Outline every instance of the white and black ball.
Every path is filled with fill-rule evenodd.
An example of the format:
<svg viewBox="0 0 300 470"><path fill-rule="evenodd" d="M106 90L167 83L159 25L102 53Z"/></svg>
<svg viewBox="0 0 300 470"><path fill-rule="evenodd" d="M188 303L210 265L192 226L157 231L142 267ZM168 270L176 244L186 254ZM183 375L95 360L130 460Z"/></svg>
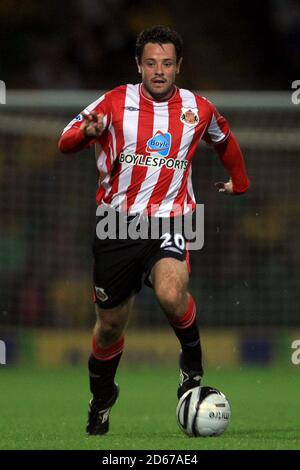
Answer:
<svg viewBox="0 0 300 470"><path fill-rule="evenodd" d="M181 397L177 405L176 414L178 423L181 430L189 436L219 436L225 431L228 426L230 420L231 412L230 406L228 401L224 394L215 388L207 386L200 386L189 390Z"/></svg>

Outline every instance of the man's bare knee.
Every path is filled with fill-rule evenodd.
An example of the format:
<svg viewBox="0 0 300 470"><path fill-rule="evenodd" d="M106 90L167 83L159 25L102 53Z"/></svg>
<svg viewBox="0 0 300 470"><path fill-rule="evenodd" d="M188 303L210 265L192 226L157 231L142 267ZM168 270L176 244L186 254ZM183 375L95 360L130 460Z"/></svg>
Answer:
<svg viewBox="0 0 300 470"><path fill-rule="evenodd" d="M170 319L175 318L180 318L185 313L188 303L188 293L185 289L181 289L176 291L172 288L158 292L157 296L158 300L162 308L166 314Z"/></svg>
<svg viewBox="0 0 300 470"><path fill-rule="evenodd" d="M117 342L124 333L128 320L132 303L133 302L129 301L115 308L111 309L102 309L96 304L96 313L97 319L96 324L94 330L94 334L96 341L99 346L104 348L108 347Z"/></svg>
<svg viewBox="0 0 300 470"><path fill-rule="evenodd" d="M181 262L177 260L169 258L164 258L156 263L151 273L156 296L162 308L168 317L173 318L181 317L184 313L187 307L188 301L188 293L187 289L188 283L188 271L185 262Z"/></svg>
<svg viewBox="0 0 300 470"><path fill-rule="evenodd" d="M155 292L158 300L164 311L168 314L170 313L173 316L182 316L182 309L184 309L186 296L187 295L185 286L173 279L170 283L167 282L158 286L157 287Z"/></svg>

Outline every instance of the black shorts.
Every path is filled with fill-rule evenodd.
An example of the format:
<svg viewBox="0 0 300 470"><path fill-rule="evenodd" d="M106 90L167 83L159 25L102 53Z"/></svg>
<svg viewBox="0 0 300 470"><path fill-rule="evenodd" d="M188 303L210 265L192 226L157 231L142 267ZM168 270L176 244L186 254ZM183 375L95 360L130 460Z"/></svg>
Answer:
<svg viewBox="0 0 300 470"><path fill-rule="evenodd" d="M189 268L189 259L188 252L186 248L186 241L183 235L176 233L176 227L170 218L170 225L168 231L164 233L164 227L161 227L160 237L152 239L138 239L134 240L129 238L123 239L118 238L114 239L110 238L100 239L95 232L93 247L94 261L94 301L102 308L114 308L134 294L141 290L143 282L150 287L152 286L149 276L153 267L158 260L168 257L178 259L180 262L186 260ZM149 227L152 224L150 216L149 219ZM133 217L127 219L133 220Z"/></svg>

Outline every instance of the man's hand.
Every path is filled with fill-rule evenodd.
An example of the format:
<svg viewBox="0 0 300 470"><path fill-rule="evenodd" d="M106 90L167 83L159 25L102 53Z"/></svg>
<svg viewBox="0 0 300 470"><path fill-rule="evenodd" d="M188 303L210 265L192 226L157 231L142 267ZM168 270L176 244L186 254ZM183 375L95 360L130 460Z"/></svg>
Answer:
<svg viewBox="0 0 300 470"><path fill-rule="evenodd" d="M80 127L80 128L84 133L86 137L98 137L102 134L104 127L103 119L104 115L102 114L98 114L94 111L92 111L92 112L88 114L82 113L83 120L84 120Z"/></svg>
<svg viewBox="0 0 300 470"><path fill-rule="evenodd" d="M227 183L221 182L219 182L215 183L215 187L216 187L219 193L230 194L235 194L233 190L233 186L231 178Z"/></svg>

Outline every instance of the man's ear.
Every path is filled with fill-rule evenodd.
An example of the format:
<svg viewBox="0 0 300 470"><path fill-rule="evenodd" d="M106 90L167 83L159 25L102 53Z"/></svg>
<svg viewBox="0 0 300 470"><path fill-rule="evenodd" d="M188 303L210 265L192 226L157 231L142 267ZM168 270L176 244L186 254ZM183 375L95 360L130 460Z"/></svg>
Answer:
<svg viewBox="0 0 300 470"><path fill-rule="evenodd" d="M177 64L176 73L179 74L180 73L180 69L182 62L182 57L181 57L178 62Z"/></svg>
<svg viewBox="0 0 300 470"><path fill-rule="evenodd" d="M138 57L135 57L136 62L138 70L138 73L142 73L140 63L139 65Z"/></svg>

